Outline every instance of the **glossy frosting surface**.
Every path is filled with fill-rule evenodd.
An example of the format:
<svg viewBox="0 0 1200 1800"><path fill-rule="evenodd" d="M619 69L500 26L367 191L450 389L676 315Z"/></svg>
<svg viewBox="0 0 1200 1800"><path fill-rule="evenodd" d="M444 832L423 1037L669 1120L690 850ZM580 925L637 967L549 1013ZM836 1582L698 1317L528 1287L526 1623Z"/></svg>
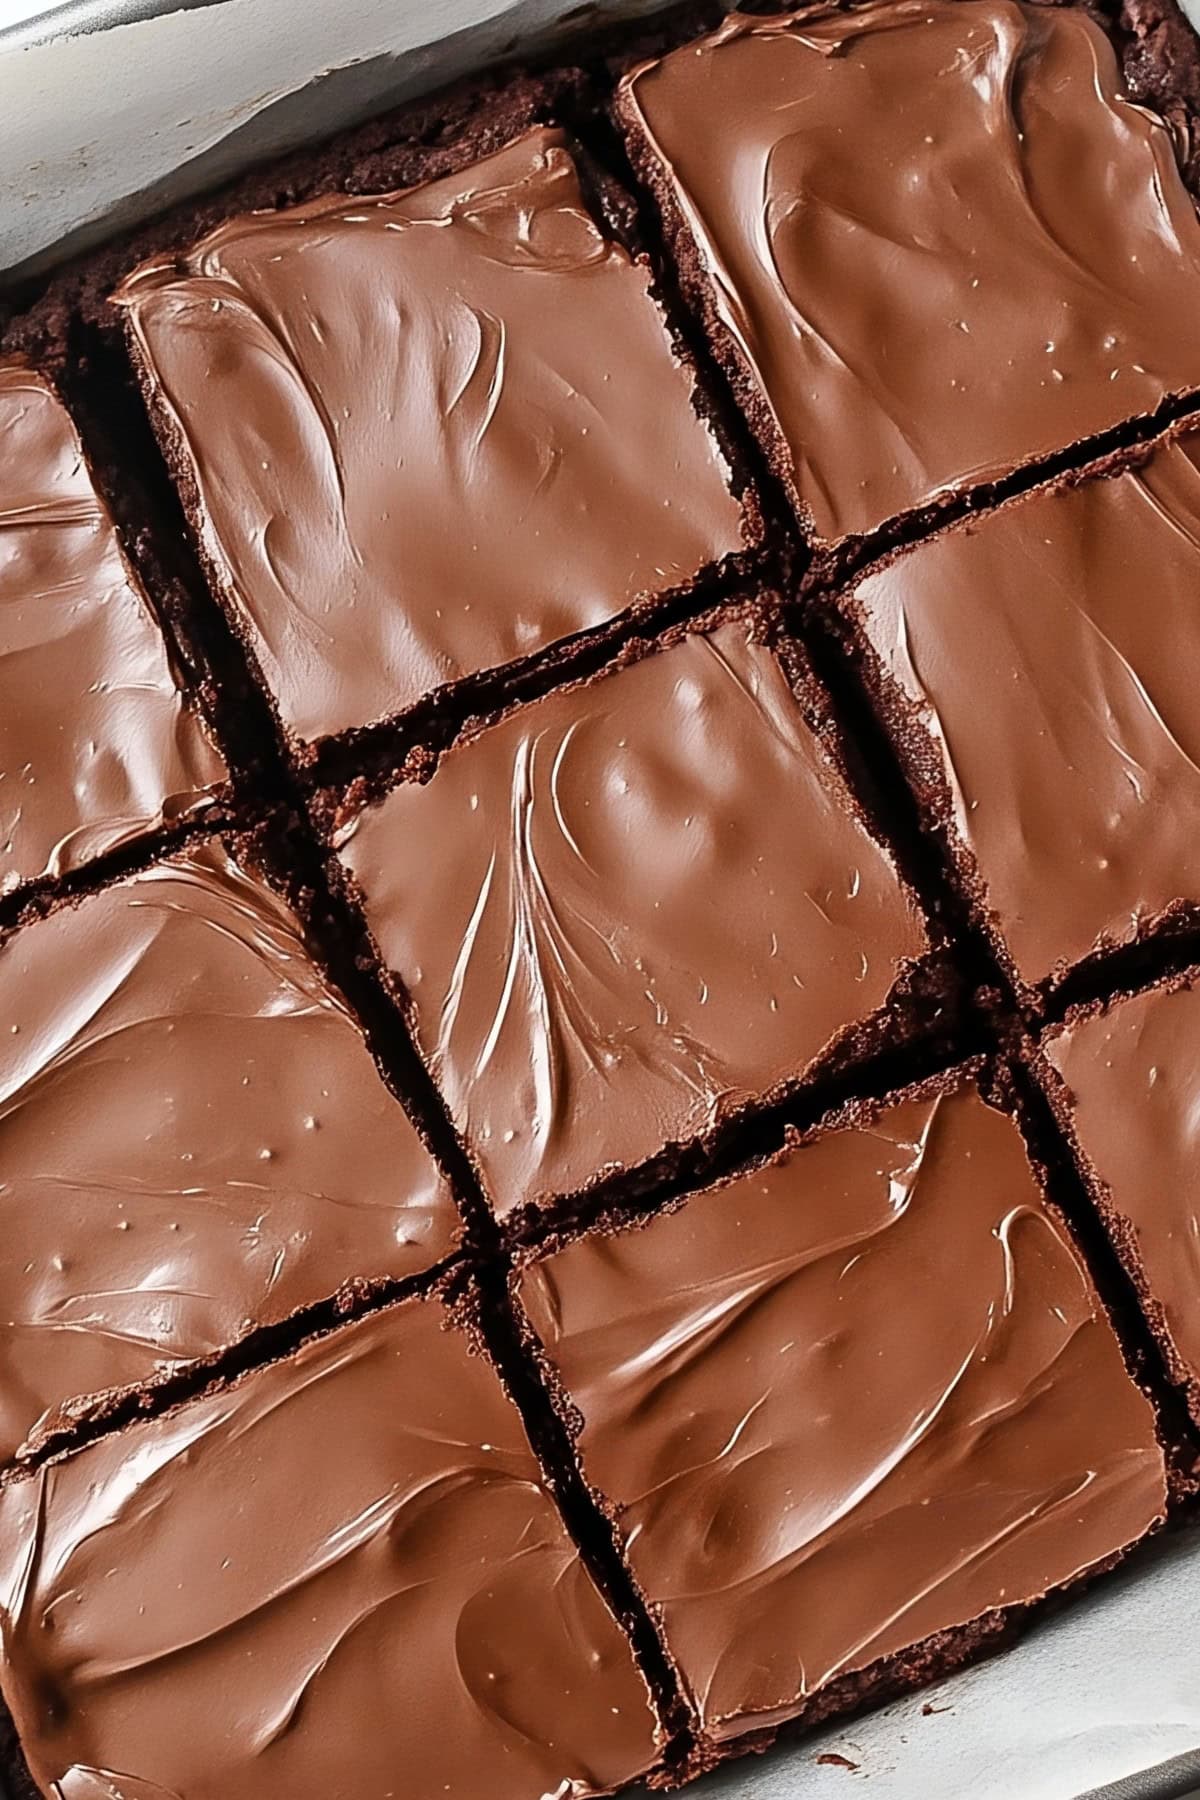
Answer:
<svg viewBox="0 0 1200 1800"><path fill-rule="evenodd" d="M921 546L863 583L851 603L885 672L917 716L901 732L918 764L926 761L944 790L949 823L983 889L981 898L1022 979L1033 985L1106 942L1128 942L1175 901L1200 902L1200 721L1194 701L1200 676L1200 436L1163 449L1142 470L1027 501Z"/></svg>
<svg viewBox="0 0 1200 1800"><path fill-rule="evenodd" d="M454 1247L458 1218L448 1190L404 1112L385 1087L355 1024L306 956L297 921L278 898L214 844L190 851L17 933L0 950L0 1456L6 1456L75 1397L144 1379L165 1363L215 1352L247 1331L337 1292L354 1277L402 1276L427 1268Z"/></svg>
<svg viewBox="0 0 1200 1800"><path fill-rule="evenodd" d="M3 1684L35 1776L54 1800L555 1800L581 1800L630 1779L654 1761L653 1721L625 1639L581 1567L498 1380L432 1302L413 1302L337 1333L221 1394L114 1437L7 1490L0 1499L0 1615L3 1621Z"/></svg>
<svg viewBox="0 0 1200 1800"><path fill-rule="evenodd" d="M1066 1233L1044 1204L1015 1127L969 1089L949 1098L897 1104L868 1129L844 1129L621 1237L583 1239L538 1265L523 1279L523 1299L583 1422L579 1448L586 1477L613 1505L633 1569L647 1597L662 1610L668 1644L711 1736L785 1719L830 1680L995 1608L1040 1596L1141 1536L1164 1510L1164 1471L1149 1404L1127 1378L1114 1336Z"/></svg>
<svg viewBox="0 0 1200 1800"><path fill-rule="evenodd" d="M665 591L741 545L741 516L715 443L693 408L691 378L675 356L644 271L598 229L582 198L576 169L560 133L540 128L464 172L400 194L368 199L329 197L296 209L230 219L183 258L143 265L120 292L146 372L176 425L208 555L243 624L286 725L306 740L389 716L444 682L509 661L613 616L642 595Z"/></svg>
<svg viewBox="0 0 1200 1800"><path fill-rule="evenodd" d="M0 893L35 878L66 874L108 850L204 808L226 773L221 759L173 680L161 631L123 558L110 517L92 482L72 420L46 379L21 364L0 362Z"/></svg>
<svg viewBox="0 0 1200 1800"><path fill-rule="evenodd" d="M1161 1311L1179 1375L1200 1387L1200 988L1150 992L1117 1003L1104 1013L1078 1019L1048 1041L1045 1053L1070 1090L1074 1135L1107 1193L1108 1203L1127 1224L1148 1292Z"/></svg>
<svg viewBox="0 0 1200 1800"><path fill-rule="evenodd" d="M1200 383L1200 343L1194 329L1200 226L1162 123L1124 98L1114 48L1081 6L1020 5L1016 0L888 0L852 11L815 8L782 18L735 17L713 36L634 73L626 82L626 114L646 140L696 242L720 326L763 395L799 502L824 540L864 531L943 492L988 479L1153 407L1167 394Z"/></svg>
<svg viewBox="0 0 1200 1800"><path fill-rule="evenodd" d="M580 1187L607 1165L633 1165L670 1143L702 1133L735 1105L806 1073L839 1035L882 1008L900 972L927 949L924 927L885 853L860 823L772 654L732 622L581 687L540 701L445 756L428 786L402 785L359 818L341 853L365 895L368 918L384 959L406 986L422 1050L484 1174L497 1210Z"/></svg>

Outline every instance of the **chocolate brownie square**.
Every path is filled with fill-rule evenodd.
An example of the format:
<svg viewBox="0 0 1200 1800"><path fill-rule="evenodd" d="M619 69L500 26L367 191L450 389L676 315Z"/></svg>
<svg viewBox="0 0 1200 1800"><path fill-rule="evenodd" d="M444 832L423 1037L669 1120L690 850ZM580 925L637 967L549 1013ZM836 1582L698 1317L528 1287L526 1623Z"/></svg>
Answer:
<svg viewBox="0 0 1200 1800"><path fill-rule="evenodd" d="M384 1084L356 1022L307 953L296 917L231 847L215 840L189 849L14 932L0 950L0 1461L28 1453L72 1418L107 1411L118 1389L145 1388L179 1365L208 1357L312 1304L425 1271L457 1248L461 1225L448 1186L405 1113Z"/></svg>
<svg viewBox="0 0 1200 1800"><path fill-rule="evenodd" d="M591 1800L647 1771L657 1760L656 1724L625 1636L592 1585L497 1377L433 1300L414 1300L351 1325L174 1412L130 1427L5 1488L0 1498L0 1684L38 1791L59 1800L265 1800L382 1800L387 1794L455 1800Z"/></svg>
<svg viewBox="0 0 1200 1800"><path fill-rule="evenodd" d="M148 598L123 553L111 518L91 476L74 423L49 380L21 360L0 361L0 894L76 872L95 858L209 809L226 779L225 765L191 700L184 694Z"/></svg>
<svg viewBox="0 0 1200 1800"><path fill-rule="evenodd" d="M1200 277L1200 226L1163 119L1130 100L1113 41L1089 7L1021 4L1021 0L886 0L853 8L810 6L778 16L736 15L713 34L629 71L616 103L637 167L656 193L685 282L745 409L814 542L832 544L1004 476L1200 387L1200 343L1193 328Z"/></svg>
<svg viewBox="0 0 1200 1800"><path fill-rule="evenodd" d="M576 1192L678 1145L709 1138L750 1103L777 1098L836 1062L898 1042L916 1021L891 1003L912 990L932 944L917 902L845 787L827 737L809 720L771 647L756 639L751 618L735 616L526 706L450 748L427 783L406 780L344 827L340 858L359 889L378 952L406 1004L418 1045L500 1214Z"/></svg>
<svg viewBox="0 0 1200 1800"><path fill-rule="evenodd" d="M1200 900L1200 740L1194 697L1200 676L1200 435L1161 446L1145 466L1079 485L1041 491L896 556L864 578L842 604L856 631L862 666L931 828L942 835L979 922L1023 997L1031 1003L1080 962L1195 918Z"/></svg>
<svg viewBox="0 0 1200 1800"><path fill-rule="evenodd" d="M444 685L523 659L678 591L745 549L758 527L733 493L721 448L697 410L693 375L670 336L647 273L589 208L574 153L562 131L540 124L482 161L404 191L369 195L323 194L297 207L230 217L188 250L158 254L130 273L114 295L212 578L295 747L399 714Z"/></svg>
<svg viewBox="0 0 1200 1800"><path fill-rule="evenodd" d="M1017 1126L970 1085L945 1078L876 1110L851 1112L770 1161L623 1232L595 1231L526 1266L518 1291L575 1438L582 1474L610 1515L636 1581L656 1616L696 1719L698 1767L770 1738L786 1720L818 1718L932 1677L999 1639L1035 1603L1110 1565L1163 1520L1167 1494L1153 1410L1127 1373L1116 1335L1069 1231L1038 1185Z"/></svg>
<svg viewBox="0 0 1200 1800"><path fill-rule="evenodd" d="M1171 1374L1185 1390L1194 1417L1200 1422L1200 971L1194 969L1136 993L1075 1008L1044 1038L1040 1067L1048 1097L1077 1154L1095 1204L1136 1287Z"/></svg>

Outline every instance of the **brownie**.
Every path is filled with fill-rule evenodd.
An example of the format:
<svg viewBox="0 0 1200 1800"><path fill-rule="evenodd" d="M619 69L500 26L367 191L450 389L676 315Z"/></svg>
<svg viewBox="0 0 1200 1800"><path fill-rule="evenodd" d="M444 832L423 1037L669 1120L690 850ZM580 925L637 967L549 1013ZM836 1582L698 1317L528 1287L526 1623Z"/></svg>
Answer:
<svg viewBox="0 0 1200 1800"><path fill-rule="evenodd" d="M515 1412L489 1367L431 1299L374 1314L169 1415L133 1426L6 1488L0 1498L0 1681L35 1781L61 1799L186 1796L188 1800L374 1800L403 1793L410 1800L536 1800L603 1795L652 1767L657 1757L655 1719L624 1635L598 1594L561 1523Z"/></svg>
<svg viewBox="0 0 1200 1800"><path fill-rule="evenodd" d="M751 1102L766 1102L825 1071L834 1059L869 1053L919 1027L903 1009L889 1010L931 954L931 937L914 898L843 783L829 738L813 726L770 646L756 640L752 617L737 615L521 708L445 752L429 782L403 781L340 832L340 856L360 895L379 955L406 1005L418 1045L499 1214L573 1194L676 1146L712 1136Z"/></svg>
<svg viewBox="0 0 1200 1800"><path fill-rule="evenodd" d="M860 662L931 828L942 836L983 929L1024 999L1031 1002L1082 961L1196 918L1200 896L1200 739L1194 705L1200 653L1200 435L1162 444L1144 465L1107 478L1042 490L923 543L870 572L841 603L857 634Z"/></svg>
<svg viewBox="0 0 1200 1800"><path fill-rule="evenodd" d="M884 0L857 8L810 7L775 17L737 15L707 38L635 68L622 80L615 103L636 165L656 196L683 279L748 417L814 543L832 545L994 481L1200 387L1200 346L1191 327L1200 272L1200 224L1162 120L1129 101L1113 41L1088 9L1004 0Z"/></svg>
<svg viewBox="0 0 1200 1800"><path fill-rule="evenodd" d="M1200 984L1200 763L1193 593L1200 593L1200 218L1200 47L1170 0L883 0L734 15L705 1L591 38L582 64L484 75L259 169L65 264L0 334L0 1014L0 1792L42 1800L576 1800L679 1783L780 1733L880 1701L989 1651L1194 1503L1200 1376L1187 1032Z"/></svg>
<svg viewBox="0 0 1200 1800"><path fill-rule="evenodd" d="M76 872L99 857L203 814L223 794L226 768L191 698L185 695L148 599L122 552L111 517L93 481L75 426L50 381L21 360L0 360L0 895Z"/></svg>
<svg viewBox="0 0 1200 1800"><path fill-rule="evenodd" d="M106 1410L116 1390L149 1386L189 1359L209 1359L245 1336L325 1299L417 1275L455 1251L460 1235L458 1213L444 1179L404 1111L385 1087L356 1022L307 954L295 915L231 847L215 840L197 845L17 931L0 948L0 1221L0 1460L28 1453L74 1418Z"/></svg>
<svg viewBox="0 0 1200 1800"><path fill-rule="evenodd" d="M530 656L680 589L744 550L756 530L733 493L721 449L694 406L694 386L651 291L649 274L588 210L574 157L562 131L540 125L479 163L407 191L368 197L325 195L294 209L232 217L182 255L155 257L133 271L116 292L167 455L187 502L212 580L256 662L284 727L296 747L403 712L445 685Z"/></svg>
<svg viewBox="0 0 1200 1800"><path fill-rule="evenodd" d="M1127 1373L1116 1335L1063 1219L1039 1188L1018 1128L969 1082L946 1077L877 1110L849 1112L769 1162L631 1230L582 1236L522 1270L519 1295L575 1437L583 1475L609 1513L695 1713L697 1768L769 1739L786 1720L812 1720L927 1678L997 1640L1037 1602L1112 1563L1163 1520L1166 1475L1152 1408Z"/></svg>
<svg viewBox="0 0 1200 1800"><path fill-rule="evenodd" d="M1200 1106L1200 969L1161 980L1140 992L1074 1008L1044 1038L1038 1064L1048 1098L1077 1155L1095 1205L1136 1288L1172 1376L1185 1391L1192 1414L1200 1425Z"/></svg>

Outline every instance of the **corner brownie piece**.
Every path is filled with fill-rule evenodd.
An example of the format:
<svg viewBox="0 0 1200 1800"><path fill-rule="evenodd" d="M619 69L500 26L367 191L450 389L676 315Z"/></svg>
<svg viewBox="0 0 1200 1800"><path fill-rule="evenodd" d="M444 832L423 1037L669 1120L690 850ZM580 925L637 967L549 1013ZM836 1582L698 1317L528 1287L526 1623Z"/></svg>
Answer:
<svg viewBox="0 0 1200 1800"><path fill-rule="evenodd" d="M38 1790L53 1800L266 1800L482 1800L587 1800L633 1779L656 1762L656 1726L626 1639L590 1581L495 1375L433 1301L413 1301L350 1326L167 1416L131 1427L6 1488L0 1498L0 1684Z"/></svg>
<svg viewBox="0 0 1200 1800"><path fill-rule="evenodd" d="M157 421L214 581L260 668L283 725L299 745L392 716L443 685L531 654L682 586L744 546L750 529L650 288L648 273L592 217L564 134L539 126L481 162L406 191L364 198L334 194L295 208L231 218L182 255L163 254L134 271L117 292Z"/></svg>
<svg viewBox="0 0 1200 1800"><path fill-rule="evenodd" d="M1194 703L1200 676L1200 434L1159 448L1145 467L1057 491L1044 490L896 557L863 580L843 604L858 630L865 672L931 826L943 834L981 924L1027 1000L1085 959L1196 915L1200 894L1200 732Z"/></svg>
<svg viewBox="0 0 1200 1800"><path fill-rule="evenodd" d="M662 1623L667 1647L697 1715L700 1764L736 1751L745 1733L757 1748L789 1718L814 1719L938 1674L984 1646L1034 1602L1110 1564L1164 1519L1167 1480L1151 1407L1127 1374L1113 1329L1063 1221L1041 1192L1013 1121L952 1078L826 1129L778 1158L629 1231L583 1236L523 1271L518 1291L572 1420L583 1474L612 1516L635 1580Z"/></svg>
<svg viewBox="0 0 1200 1800"><path fill-rule="evenodd" d="M1133 1282L1173 1377L1185 1388L1192 1413L1200 1424L1200 969L1132 995L1075 1009L1044 1039L1041 1069L1050 1101L1077 1153L1098 1210Z"/></svg>
<svg viewBox="0 0 1200 1800"><path fill-rule="evenodd" d="M107 1390L145 1384L178 1362L211 1356L257 1327L369 1282L421 1273L456 1248L460 1222L448 1188L405 1113L385 1087L356 1023L306 954L298 922L280 898L217 841L184 852L16 932L0 950L0 1457L27 1452L67 1417L103 1408Z"/></svg>
<svg viewBox="0 0 1200 1800"><path fill-rule="evenodd" d="M31 882L70 873L107 851L206 809L227 771L200 718L176 683L158 621L122 552L113 523L90 474L74 424L49 380L21 361L0 361L0 894Z"/></svg>
<svg viewBox="0 0 1200 1800"><path fill-rule="evenodd" d="M1163 122L1127 98L1113 44L1088 9L997 0L885 0L858 8L807 7L779 17L736 16L712 35L631 71L617 102L638 166L657 194L688 286L751 419L813 538L830 544L1009 473L1200 386L1200 344L1192 327L1200 283L1200 226Z"/></svg>
<svg viewBox="0 0 1200 1800"><path fill-rule="evenodd" d="M667 647L522 708L445 753L427 785L404 781L343 831L340 856L358 886L381 958L401 986L419 1046L500 1213L584 1188L604 1173L631 1169L669 1146L706 1136L751 1100L772 1098L846 1054L877 1048L901 1031L886 1009L930 949L925 923L884 848L871 835L770 648L737 616L713 630L679 635Z"/></svg>

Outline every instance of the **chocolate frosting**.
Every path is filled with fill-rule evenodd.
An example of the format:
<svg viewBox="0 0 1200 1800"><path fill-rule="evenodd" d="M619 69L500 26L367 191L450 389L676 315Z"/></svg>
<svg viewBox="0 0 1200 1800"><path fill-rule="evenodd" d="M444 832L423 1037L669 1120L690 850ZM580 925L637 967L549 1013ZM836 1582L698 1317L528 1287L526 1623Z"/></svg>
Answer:
<svg viewBox="0 0 1200 1800"><path fill-rule="evenodd" d="M715 34L636 71L623 84L622 112L650 153L649 171L689 229L707 284L711 326L754 392L763 429L816 536L827 541L872 529L892 516L1065 447L1200 383L1200 342L1193 326L1200 266L1200 227L1162 121L1125 98L1113 46L1082 6L1019 5L1015 0L892 0L852 10L814 8L777 18L735 16Z"/></svg>
<svg viewBox="0 0 1200 1800"><path fill-rule="evenodd" d="M280 899L215 843L193 849L17 933L0 951L0 1450L5 1458L55 1423L65 1406L114 1386L142 1382L167 1363L208 1355L361 1277L398 1277L420 1272L455 1247L458 1225L450 1193L413 1128L379 1076L358 1029L305 954L299 924Z"/></svg>
<svg viewBox="0 0 1200 1800"><path fill-rule="evenodd" d="M584 1800L634 1778L656 1759L648 1697L623 1634L599 1598L563 1528L512 1409L493 1374L432 1302L413 1302L339 1332L201 1402L117 1435L6 1490L0 1498L0 1616L3 1622L3 1686L36 1781L55 1800L500 1800Z"/></svg>
<svg viewBox="0 0 1200 1800"><path fill-rule="evenodd" d="M32 879L67 874L107 851L206 808L226 774L222 760L173 679L161 631L120 549L111 519L94 485L73 423L50 384L25 364L0 362L0 893Z"/></svg>
<svg viewBox="0 0 1200 1800"><path fill-rule="evenodd" d="M291 732L307 740L394 714L440 684L527 654L615 615L633 601L687 581L705 565L742 547L741 519L718 448L693 408L691 379L672 349L645 270L602 233L586 208L562 133L539 128L465 172L378 199L333 195L287 211L231 218L184 256L145 263L118 291L151 389L166 410L205 549Z"/></svg>
<svg viewBox="0 0 1200 1800"><path fill-rule="evenodd" d="M923 923L886 854L864 829L772 654L733 622L576 688L537 701L443 758L429 785L402 784L352 826L341 854L364 894L368 919L384 960L404 982L420 1047L502 1213L523 1202L578 1189L605 1168L635 1165L667 1144L704 1133L739 1104L806 1075L840 1037L883 1007L896 980L928 948Z"/></svg>
<svg viewBox="0 0 1200 1800"><path fill-rule="evenodd" d="M585 1475L613 1509L635 1577L663 1618L668 1645L711 1739L791 1717L827 1682L985 1614L1041 1597L1142 1537L1164 1514L1165 1471L1149 1404L1127 1377L1113 1332L1061 1222L1043 1201L1013 1123L970 1091L895 1105L871 1125L837 1131L626 1235L581 1239L525 1273L521 1295L581 1423L579 1448Z"/></svg>
<svg viewBox="0 0 1200 1800"><path fill-rule="evenodd" d="M931 813L948 821L965 874L1020 980L1035 985L1100 946L1133 940L1177 901L1200 902L1200 728L1195 701L1200 669L1200 435L1159 450L1142 470L1027 500L917 548L863 582L850 604L889 682L892 724Z"/></svg>
<svg viewBox="0 0 1200 1800"><path fill-rule="evenodd" d="M1122 1246L1159 1321L1177 1377L1192 1384L1194 1407L1200 1412L1200 987L1175 991L1151 990L1098 1013L1073 1019L1045 1045L1046 1056L1069 1088L1073 1132L1104 1191L1104 1204L1114 1212Z"/></svg>

